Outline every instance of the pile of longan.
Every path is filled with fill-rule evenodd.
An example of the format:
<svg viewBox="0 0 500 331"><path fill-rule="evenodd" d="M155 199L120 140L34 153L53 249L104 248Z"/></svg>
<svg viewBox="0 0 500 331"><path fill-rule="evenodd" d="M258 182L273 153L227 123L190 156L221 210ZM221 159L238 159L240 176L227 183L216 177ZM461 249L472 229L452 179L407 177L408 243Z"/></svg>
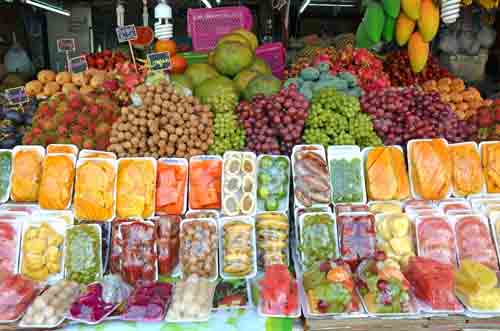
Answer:
<svg viewBox="0 0 500 331"><path fill-rule="evenodd" d="M136 88L134 97L142 103L141 107L131 106L122 108L120 118L113 124L110 139L108 150L114 152L120 157L136 156L167 157L187 157L206 154L214 139L213 130L213 114L207 105L202 105L197 98L190 96L185 96L176 91L168 82L162 82L157 85L141 85Z"/></svg>

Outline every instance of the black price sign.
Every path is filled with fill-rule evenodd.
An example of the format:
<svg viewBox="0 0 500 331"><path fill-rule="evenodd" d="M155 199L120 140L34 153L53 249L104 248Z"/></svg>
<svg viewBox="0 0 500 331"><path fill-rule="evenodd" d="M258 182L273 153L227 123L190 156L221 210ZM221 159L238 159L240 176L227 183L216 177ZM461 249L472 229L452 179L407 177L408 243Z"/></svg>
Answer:
<svg viewBox="0 0 500 331"><path fill-rule="evenodd" d="M5 96L9 103L13 105L21 104L26 103L28 102L28 98L25 91L25 87L23 86L22 86L14 88L8 89L5 90Z"/></svg>
<svg viewBox="0 0 500 331"><path fill-rule="evenodd" d="M129 25L125 26L121 26L116 28L116 32L119 43L126 42L128 41L137 39L137 33L135 25Z"/></svg>
<svg viewBox="0 0 500 331"><path fill-rule="evenodd" d="M62 39L58 39L57 42L57 48L58 52L64 53L65 52L75 52L76 48L75 38L64 38Z"/></svg>
<svg viewBox="0 0 500 331"><path fill-rule="evenodd" d="M149 66L150 71L169 70L171 69L171 61L169 52L160 52L156 53L151 53L147 55Z"/></svg>
<svg viewBox="0 0 500 331"><path fill-rule="evenodd" d="M83 72L84 72L88 69L88 65L85 56L81 56L70 59L69 64L69 68L72 73L77 74Z"/></svg>

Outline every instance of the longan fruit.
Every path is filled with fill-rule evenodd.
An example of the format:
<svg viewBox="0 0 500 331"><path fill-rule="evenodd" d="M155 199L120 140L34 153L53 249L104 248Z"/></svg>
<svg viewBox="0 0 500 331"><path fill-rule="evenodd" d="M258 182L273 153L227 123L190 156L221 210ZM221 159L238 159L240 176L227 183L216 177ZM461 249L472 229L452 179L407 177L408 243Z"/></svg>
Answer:
<svg viewBox="0 0 500 331"><path fill-rule="evenodd" d="M125 141L122 146L125 148L123 149L130 149L132 146L130 142L129 141Z"/></svg>
<svg viewBox="0 0 500 331"><path fill-rule="evenodd" d="M168 109L170 112L175 113L177 108L176 107L174 104L171 104Z"/></svg>
<svg viewBox="0 0 500 331"><path fill-rule="evenodd" d="M206 141L208 139L208 135L207 134L203 132L203 133L200 134L199 137L201 140Z"/></svg>
<svg viewBox="0 0 500 331"><path fill-rule="evenodd" d="M152 137L149 137L147 140L147 145L150 146L150 147L154 145L155 143Z"/></svg>
<svg viewBox="0 0 500 331"><path fill-rule="evenodd" d="M201 145L200 149L205 152L206 151L208 150L208 144L205 142L204 141Z"/></svg>
<svg viewBox="0 0 500 331"><path fill-rule="evenodd" d="M203 124L199 124L198 127L198 129L201 133L204 129L204 125Z"/></svg>
<svg viewBox="0 0 500 331"><path fill-rule="evenodd" d="M182 118L184 121L188 121L190 119L190 115L188 113L184 113L182 114Z"/></svg>
<svg viewBox="0 0 500 331"><path fill-rule="evenodd" d="M185 151L187 148L187 146L183 143L181 143L177 145L178 150Z"/></svg>
<svg viewBox="0 0 500 331"><path fill-rule="evenodd" d="M168 133L174 133L175 131L175 127L169 124L169 125L166 126L166 129Z"/></svg>
<svg viewBox="0 0 500 331"><path fill-rule="evenodd" d="M166 149L166 153L168 157L169 156L174 155L175 151L176 150L172 147L168 146Z"/></svg>
<svg viewBox="0 0 500 331"><path fill-rule="evenodd" d="M176 142L178 138L177 135L173 134L172 133L169 137L169 141L175 142L175 140Z"/></svg>
<svg viewBox="0 0 500 331"><path fill-rule="evenodd" d="M159 133L160 138L165 139L168 137L168 133L164 130L161 130Z"/></svg>
<svg viewBox="0 0 500 331"><path fill-rule="evenodd" d="M183 135L184 131L182 128L178 127L175 131L176 135L180 136Z"/></svg>
<svg viewBox="0 0 500 331"><path fill-rule="evenodd" d="M128 140L129 140L133 137L131 132L125 132L125 139Z"/></svg>

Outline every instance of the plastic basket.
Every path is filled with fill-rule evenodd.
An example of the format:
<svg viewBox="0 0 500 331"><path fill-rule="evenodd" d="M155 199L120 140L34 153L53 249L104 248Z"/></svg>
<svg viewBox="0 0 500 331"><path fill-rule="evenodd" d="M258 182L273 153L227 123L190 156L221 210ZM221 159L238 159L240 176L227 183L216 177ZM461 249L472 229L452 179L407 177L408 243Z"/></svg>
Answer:
<svg viewBox="0 0 500 331"><path fill-rule="evenodd" d="M262 45L256 49L256 56L260 58L265 61L271 68L273 72L276 70L281 70L286 65L285 60L285 55L286 53L282 43L280 41L275 43L268 43Z"/></svg>
<svg viewBox="0 0 500 331"><path fill-rule="evenodd" d="M485 75L485 71L486 65L488 58L488 51L484 49L481 49L478 55L471 56L467 55L452 55L442 54L441 59L442 63L446 65L451 73L460 78L468 82L475 82L483 80Z"/></svg>
<svg viewBox="0 0 500 331"><path fill-rule="evenodd" d="M196 51L208 51L214 48L218 40L224 35L230 33L233 29L243 28L251 31L253 22L252 15L249 9L243 6L237 6L233 7L206 8L198 9L188 9L187 17L188 27L188 34L192 39L193 49Z"/></svg>

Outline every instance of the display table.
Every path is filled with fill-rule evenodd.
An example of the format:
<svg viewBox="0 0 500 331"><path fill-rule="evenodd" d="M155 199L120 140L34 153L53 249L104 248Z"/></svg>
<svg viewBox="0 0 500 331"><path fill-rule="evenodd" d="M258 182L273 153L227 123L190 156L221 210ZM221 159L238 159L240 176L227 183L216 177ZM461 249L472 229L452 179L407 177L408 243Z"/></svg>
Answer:
<svg viewBox="0 0 500 331"><path fill-rule="evenodd" d="M342 330L371 331L394 330L402 331L407 330L411 331L436 330L500 330L500 317L488 318L471 318L463 316L448 316L446 317L420 318L418 319L391 319L369 318L335 319L307 319L305 325L305 330L311 331L316 330L326 331L329 330Z"/></svg>
<svg viewBox="0 0 500 331"><path fill-rule="evenodd" d="M292 331L293 319L269 318L268 319L258 316L254 310L242 311L244 310L236 310L234 311L220 311L212 315L211 319L207 322L201 323L176 324L172 323L146 323L113 321L108 321L98 325L92 326L79 324L69 325L62 329L66 331L162 331L250 331Z"/></svg>

